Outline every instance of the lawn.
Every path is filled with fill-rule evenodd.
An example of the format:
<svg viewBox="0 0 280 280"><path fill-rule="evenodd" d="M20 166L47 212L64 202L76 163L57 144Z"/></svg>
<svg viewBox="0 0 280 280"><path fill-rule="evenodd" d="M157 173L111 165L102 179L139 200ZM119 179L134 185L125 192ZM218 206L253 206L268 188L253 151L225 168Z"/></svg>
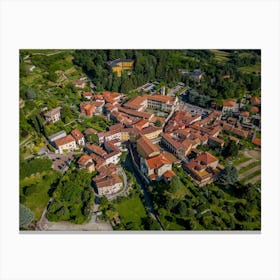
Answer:
<svg viewBox="0 0 280 280"><path fill-rule="evenodd" d="M248 181L253 178L261 174L261 170L258 170L254 172L243 179L241 181L242 183L246 183L244 182Z"/></svg>
<svg viewBox="0 0 280 280"><path fill-rule="evenodd" d="M233 161L233 165L236 166L249 160L250 160L250 158L245 156L243 153L239 153L237 158Z"/></svg>
<svg viewBox="0 0 280 280"><path fill-rule="evenodd" d="M239 174L242 174L256 166L260 165L260 162L258 161L254 162L253 162L247 166L239 170Z"/></svg>
<svg viewBox="0 0 280 280"><path fill-rule="evenodd" d="M141 218L145 218L147 216L146 213L145 209L142 203L142 202L138 196L132 198L130 198L126 200L119 203L116 203L115 206L119 213L119 215L123 223L125 224L129 222L133 222L137 224L141 224Z"/></svg>
<svg viewBox="0 0 280 280"><path fill-rule="evenodd" d="M261 64L257 64L255 65L249 66L239 67L238 70L244 73L248 73L259 72L261 71Z"/></svg>
<svg viewBox="0 0 280 280"><path fill-rule="evenodd" d="M25 201L21 204L23 204L27 207L34 213L36 221L37 220L39 220L50 198L49 194L48 193L49 190L51 185L57 180L58 176L58 174L54 171L47 171L49 172L44 172L36 174L35 176L31 176L21 181L20 193L23 195L23 191L24 187L30 186L33 185L35 186L35 191L29 195L25 195Z"/></svg>

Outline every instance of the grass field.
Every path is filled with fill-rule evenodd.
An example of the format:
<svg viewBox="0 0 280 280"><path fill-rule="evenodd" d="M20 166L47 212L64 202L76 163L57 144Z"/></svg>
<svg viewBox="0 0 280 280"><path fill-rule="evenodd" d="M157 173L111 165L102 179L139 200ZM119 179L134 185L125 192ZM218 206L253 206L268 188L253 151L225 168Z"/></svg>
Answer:
<svg viewBox="0 0 280 280"><path fill-rule="evenodd" d="M145 218L147 216L146 213L145 209L139 197L137 196L117 204L115 204L115 206L118 211L120 216L123 223L134 222L138 224L141 224L141 218Z"/></svg>
<svg viewBox="0 0 280 280"><path fill-rule="evenodd" d="M240 181L243 183L246 183L244 182L248 181L253 178L261 174L261 170L260 169L252 173Z"/></svg>
<svg viewBox="0 0 280 280"><path fill-rule="evenodd" d="M256 166L260 165L260 162L256 161L243 168L239 170L239 174L242 174Z"/></svg>
<svg viewBox="0 0 280 280"><path fill-rule="evenodd" d="M260 72L261 70L261 64L258 64L250 66L239 67L238 70L242 71L243 73L247 73Z"/></svg>
<svg viewBox="0 0 280 280"><path fill-rule="evenodd" d="M210 50L215 56L215 58L217 61L222 63L225 62L229 61L230 57L229 59L230 53L225 52L220 50Z"/></svg>
<svg viewBox="0 0 280 280"><path fill-rule="evenodd" d="M34 214L36 220L39 220L50 198L49 194L48 193L49 190L51 185L57 180L58 175L54 171L50 171L48 172L44 172L34 175L36 176L31 176L21 181L20 193L23 195L23 188L28 186L35 185L36 189L32 194L28 195L25 196L25 202L21 204L23 204L29 208Z"/></svg>
<svg viewBox="0 0 280 280"><path fill-rule="evenodd" d="M251 159L250 158L245 156L243 153L239 153L236 159L233 161L233 165L238 165L247 161Z"/></svg>

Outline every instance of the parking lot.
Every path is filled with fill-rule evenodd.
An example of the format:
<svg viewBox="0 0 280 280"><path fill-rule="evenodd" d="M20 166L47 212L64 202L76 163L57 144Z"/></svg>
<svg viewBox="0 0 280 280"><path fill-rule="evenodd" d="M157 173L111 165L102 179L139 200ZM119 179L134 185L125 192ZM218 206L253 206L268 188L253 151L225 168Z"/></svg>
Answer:
<svg viewBox="0 0 280 280"><path fill-rule="evenodd" d="M74 154L73 153L69 153L67 154L62 154L64 155L56 154L48 154L49 159L51 159L53 163L52 162L52 167L53 169L63 173L66 172L69 167L70 163L72 162L74 158Z"/></svg>
<svg viewBox="0 0 280 280"><path fill-rule="evenodd" d="M199 114L200 115L206 116L212 111L204 108L202 108L198 106L192 105L188 103L184 102L180 102L180 110L186 111L187 112L193 115Z"/></svg>

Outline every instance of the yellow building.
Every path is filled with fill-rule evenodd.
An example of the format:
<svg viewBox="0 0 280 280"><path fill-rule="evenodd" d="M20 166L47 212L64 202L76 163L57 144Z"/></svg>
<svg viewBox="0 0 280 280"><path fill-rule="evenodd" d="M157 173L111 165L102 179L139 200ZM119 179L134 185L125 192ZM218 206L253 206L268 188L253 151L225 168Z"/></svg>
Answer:
<svg viewBox="0 0 280 280"><path fill-rule="evenodd" d="M163 131L162 127L151 126L147 126L149 127L144 128L141 130L141 134L145 136L149 139L154 139L158 138Z"/></svg>
<svg viewBox="0 0 280 280"><path fill-rule="evenodd" d="M111 61L107 63L114 73L116 73L118 77L120 77L123 71L130 70L133 68L134 62L133 60L129 59L117 59L113 61Z"/></svg>

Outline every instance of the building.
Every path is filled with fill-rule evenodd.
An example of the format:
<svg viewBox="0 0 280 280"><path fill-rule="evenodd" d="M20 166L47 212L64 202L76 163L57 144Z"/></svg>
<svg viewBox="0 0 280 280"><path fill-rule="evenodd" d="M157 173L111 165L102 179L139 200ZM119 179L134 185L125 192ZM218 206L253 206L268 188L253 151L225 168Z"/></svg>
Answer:
<svg viewBox="0 0 280 280"><path fill-rule="evenodd" d="M48 137L49 142L52 144L54 143L54 141L64 137L67 135L65 131L63 130L61 131L60 131Z"/></svg>
<svg viewBox="0 0 280 280"><path fill-rule="evenodd" d="M141 134L145 136L149 139L154 139L158 138L163 131L162 127L159 127L151 125L150 126L143 128L140 132Z"/></svg>
<svg viewBox="0 0 280 280"><path fill-rule="evenodd" d="M87 144L85 147L85 149L89 154L93 153L103 158L105 157L106 154L107 156L107 152L105 151L100 147L94 144Z"/></svg>
<svg viewBox="0 0 280 280"><path fill-rule="evenodd" d="M103 180L101 180L97 182L95 182L95 185L97 189L99 195L103 195L105 196L114 194L121 190L123 186L123 183L121 179L116 175L111 175L110 177Z"/></svg>
<svg viewBox="0 0 280 280"><path fill-rule="evenodd" d="M261 98L257 97L251 97L250 102L252 106L260 106L261 104Z"/></svg>
<svg viewBox="0 0 280 280"><path fill-rule="evenodd" d="M96 108L96 106L91 102L83 102L80 104L80 108L81 114L85 115L89 117L92 117L94 115Z"/></svg>
<svg viewBox="0 0 280 280"><path fill-rule="evenodd" d="M164 174L168 175L165 177L169 177L171 170L173 173L172 169L172 165L170 161L162 154L157 154L159 155L149 158L146 159L142 158L140 160L140 169L143 174L151 180L160 180L164 178ZM165 173L168 172L167 174Z"/></svg>
<svg viewBox="0 0 280 280"><path fill-rule="evenodd" d="M92 157L91 157L88 155L84 155L80 157L77 163L78 163L79 168L81 168L86 169L88 172L93 173L91 172L95 171L95 165L93 161Z"/></svg>
<svg viewBox="0 0 280 280"><path fill-rule="evenodd" d="M136 143L137 151L143 158L147 158L155 156L159 154L160 152L158 147L153 144L151 140L144 136L143 136L139 138Z"/></svg>
<svg viewBox="0 0 280 280"><path fill-rule="evenodd" d="M107 64L111 69L114 73L116 73L118 77L121 77L123 71L132 70L134 64L134 60L128 59L118 59L111 61L107 62Z"/></svg>
<svg viewBox="0 0 280 280"><path fill-rule="evenodd" d="M54 141L55 145L57 148L59 153L62 154L65 152L73 151L76 150L77 146L76 147L76 142L72 135L68 135L66 136L61 138Z"/></svg>
<svg viewBox="0 0 280 280"><path fill-rule="evenodd" d="M173 110L178 101L178 98L176 97L168 96L157 94L153 95L146 95L147 101L147 107L153 109L157 109L165 111L169 111Z"/></svg>
<svg viewBox="0 0 280 280"><path fill-rule="evenodd" d="M195 184L199 186L203 186L208 184L212 182L216 179L219 172L217 168L218 163L218 159L209 153L208 152L204 152L196 157L196 158L191 160L186 166L187 171L188 171L194 180Z"/></svg>
<svg viewBox="0 0 280 280"><path fill-rule="evenodd" d="M91 100L93 97L92 92L85 92L82 94L85 99Z"/></svg>
<svg viewBox="0 0 280 280"><path fill-rule="evenodd" d="M102 144L107 141L111 141L117 139L117 140L121 140L121 134L120 130L118 131L109 131L97 133L98 141L99 139L99 144Z"/></svg>
<svg viewBox="0 0 280 280"><path fill-rule="evenodd" d="M129 109L140 111L144 111L147 107L147 98L144 96L135 96L130 100L125 103L124 106L125 107Z"/></svg>
<svg viewBox="0 0 280 280"><path fill-rule="evenodd" d="M237 113L238 111L238 105L235 100L224 100L223 103L222 113L223 115L228 114Z"/></svg>
<svg viewBox="0 0 280 280"><path fill-rule="evenodd" d="M104 91L102 94L103 97L106 102L107 103L111 103L109 104L115 105L119 102L120 102L122 96L121 94L116 92Z"/></svg>
<svg viewBox="0 0 280 280"><path fill-rule="evenodd" d="M98 170L98 175L92 178L93 183L96 188L99 195L110 195L115 193L119 191L123 187L123 183L122 181L117 174L117 169L116 165L112 164L108 164L108 165L99 167Z"/></svg>
<svg viewBox="0 0 280 280"><path fill-rule="evenodd" d="M47 123L55 123L61 119L61 107L58 107L53 109L49 111L48 111L45 113L43 115L46 120Z"/></svg>
<svg viewBox="0 0 280 280"><path fill-rule="evenodd" d="M165 133L163 133L162 136L161 143L178 158L185 158L185 156L189 154L192 148L192 143L191 141L187 139L183 139L181 140L173 138L171 134Z"/></svg>
<svg viewBox="0 0 280 280"><path fill-rule="evenodd" d="M211 147L217 147L222 148L224 145L224 141L221 139L216 137L210 136L209 135L208 141L208 145Z"/></svg>
<svg viewBox="0 0 280 280"><path fill-rule="evenodd" d="M86 87L87 85L85 81L77 80L73 82L73 85L78 88L82 88L82 89Z"/></svg>
<svg viewBox="0 0 280 280"><path fill-rule="evenodd" d="M71 135L73 136L76 141L77 145L82 146L86 145L85 144L85 139L82 133L76 128L77 129L75 129L71 131Z"/></svg>

